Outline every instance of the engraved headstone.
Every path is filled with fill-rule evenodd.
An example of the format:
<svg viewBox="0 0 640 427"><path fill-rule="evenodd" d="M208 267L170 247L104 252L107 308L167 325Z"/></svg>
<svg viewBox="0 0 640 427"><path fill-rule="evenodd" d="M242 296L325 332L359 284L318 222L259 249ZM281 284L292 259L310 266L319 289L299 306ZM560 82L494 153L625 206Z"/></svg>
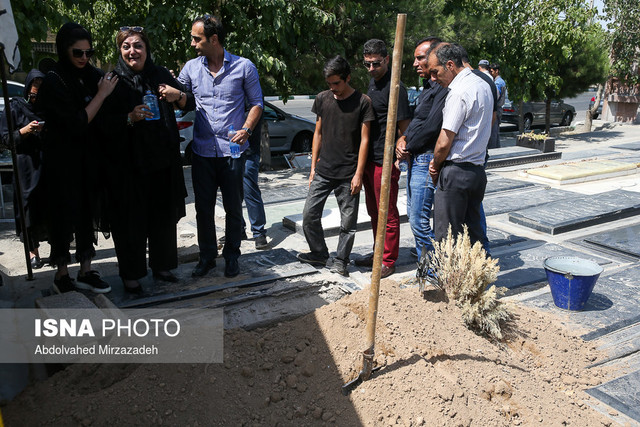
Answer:
<svg viewBox="0 0 640 427"><path fill-rule="evenodd" d="M636 371L590 389L586 390L586 393L601 401L612 408L640 423L640 371Z"/></svg>
<svg viewBox="0 0 640 427"><path fill-rule="evenodd" d="M509 213L509 221L530 228L553 235L632 216L640 213L640 193L621 190L610 191L610 192L557 201L515 212Z"/></svg>
<svg viewBox="0 0 640 427"><path fill-rule="evenodd" d="M640 151L640 141L638 142L634 142L616 145L612 146L612 148L624 149L629 150L636 151Z"/></svg>
<svg viewBox="0 0 640 427"><path fill-rule="evenodd" d="M604 247L635 257L640 257L640 224L612 230L610 230L589 236L584 238L584 241L593 245Z"/></svg>
<svg viewBox="0 0 640 427"><path fill-rule="evenodd" d="M555 189L546 187L548 188L538 188L528 191L522 191L515 193L509 193L489 194L483 201L483 205L486 215L496 215L504 213L517 211L558 201L571 199L580 196L580 194L568 191Z"/></svg>

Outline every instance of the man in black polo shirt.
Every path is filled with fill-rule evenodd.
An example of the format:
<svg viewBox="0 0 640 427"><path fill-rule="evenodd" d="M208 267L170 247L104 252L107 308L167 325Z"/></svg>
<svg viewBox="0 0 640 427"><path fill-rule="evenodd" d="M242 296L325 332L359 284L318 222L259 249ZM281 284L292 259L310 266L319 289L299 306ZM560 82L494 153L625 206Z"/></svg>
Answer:
<svg viewBox="0 0 640 427"><path fill-rule="evenodd" d="M376 237L381 186L382 168L385 144L387 117L389 103L391 72L389 65L389 58L385 43L381 40L371 39L365 43L363 51L364 63L371 77L367 94L371 100L376 119L371 124L369 151L364 174L364 185L367 210L370 218L375 242ZM397 206L398 186L400 172L398 168L393 166L391 175L388 211L381 278L387 277L395 272L395 263L398 257L400 234L400 220ZM406 87L401 82L399 92L397 114L396 138L402 135L409 124L411 118ZM371 267L373 262L373 253L356 261L356 265Z"/></svg>
<svg viewBox="0 0 640 427"><path fill-rule="evenodd" d="M318 94L311 109L317 116L316 126L313 141L311 169L309 179L309 190L303 212L303 230L311 252L297 254L300 261L314 265L325 266L329 256L321 222L322 212L328 195L333 191L338 202L341 216L341 224L336 257L334 261L332 271L348 277L347 267L355 236L360 192L368 150L370 125L374 118L370 98L350 86L350 67L345 58L337 56L325 63L323 73L329 89Z"/></svg>
<svg viewBox="0 0 640 427"><path fill-rule="evenodd" d="M442 112L448 90L432 80L427 65L427 58L426 53L430 46L441 41L435 37L428 37L417 42L414 53L414 66L418 74L423 80L424 88L419 98L413 119L403 136L397 141L396 154L399 159L409 160L411 167L408 174L407 197L407 211L410 226L415 238L417 254L420 260L423 248L428 252L434 251L431 240L435 237L431 224L431 214L435 191L435 185L429 175L429 164L433 157L433 151L442 126Z"/></svg>

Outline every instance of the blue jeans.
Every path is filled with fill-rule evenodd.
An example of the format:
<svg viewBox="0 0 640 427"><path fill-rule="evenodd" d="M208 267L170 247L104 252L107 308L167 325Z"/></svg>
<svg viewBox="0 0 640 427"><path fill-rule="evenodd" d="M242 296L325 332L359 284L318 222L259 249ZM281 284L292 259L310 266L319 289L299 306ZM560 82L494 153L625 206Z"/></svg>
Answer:
<svg viewBox="0 0 640 427"><path fill-rule="evenodd" d="M421 256L422 246L428 251L433 251L433 246L431 241L434 237L434 233L432 228L430 220L434 197L435 187L429 174L429 164L433 157L433 153L425 153L414 157L408 173L407 200L407 214L409 218L409 223L415 239L418 258Z"/></svg>
<svg viewBox="0 0 640 427"><path fill-rule="evenodd" d="M249 220L251 224L251 231L254 238L266 235L265 225L266 223L266 215L260 189L258 185L258 175L260 163L260 152L246 155L245 168L243 178L244 200L247 209ZM243 218L243 229L245 225Z"/></svg>

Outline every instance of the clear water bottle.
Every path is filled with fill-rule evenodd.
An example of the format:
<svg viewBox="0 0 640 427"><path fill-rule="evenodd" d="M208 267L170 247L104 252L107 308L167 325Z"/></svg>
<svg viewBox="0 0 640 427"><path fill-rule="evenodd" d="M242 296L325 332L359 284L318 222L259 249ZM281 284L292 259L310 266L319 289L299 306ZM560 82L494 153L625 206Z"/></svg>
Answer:
<svg viewBox="0 0 640 427"><path fill-rule="evenodd" d="M148 117L144 118L148 121L160 119L160 115L158 101L157 96L153 94L150 90L146 90L146 94L143 98L143 102L147 107L147 108L154 116L150 118Z"/></svg>
<svg viewBox="0 0 640 427"><path fill-rule="evenodd" d="M408 161L404 159L400 160L399 159L398 166L400 172L407 172L409 167Z"/></svg>
<svg viewBox="0 0 640 427"><path fill-rule="evenodd" d="M240 150L240 145L236 143L231 141L236 134L237 133L234 129L233 125L232 124L229 128L228 135L230 149L231 157L234 158L240 158L241 155Z"/></svg>

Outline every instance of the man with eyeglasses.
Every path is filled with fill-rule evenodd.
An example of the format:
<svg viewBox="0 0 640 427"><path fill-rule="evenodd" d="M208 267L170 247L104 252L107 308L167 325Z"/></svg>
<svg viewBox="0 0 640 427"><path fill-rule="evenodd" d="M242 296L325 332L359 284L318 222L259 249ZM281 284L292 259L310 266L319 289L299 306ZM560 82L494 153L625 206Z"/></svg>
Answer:
<svg viewBox="0 0 640 427"><path fill-rule="evenodd" d="M244 152L249 146L248 140L260 118L263 109L262 92L256 67L250 60L231 54L224 49L225 31L220 18L208 15L194 19L191 31L191 45L199 56L186 63L178 78L194 94L196 102L196 117L194 123L192 169L200 259L191 275L195 277L205 276L215 266L218 253L214 219L214 211L218 187L221 191L225 213L225 242L223 250L225 261L225 276L230 278L238 275L240 271L238 262L243 227L242 220L243 179L245 157ZM242 155L238 158L231 157L230 142L239 144ZM245 120L245 97L250 107ZM229 133L232 127L236 134L230 138Z"/></svg>
<svg viewBox="0 0 640 427"><path fill-rule="evenodd" d="M326 63L323 70L325 80L329 88L316 96L312 110L317 116L312 149L312 160L309 181L309 189L303 212L303 231L310 249L310 253L299 253L297 257L301 262L324 267L330 257L325 240L321 220L324 206L329 195L333 190L340 210L341 221L337 252L331 271L348 277L347 267L355 238L360 193L368 149L370 125L374 117L370 99L349 85L351 77L350 65L344 57L336 56Z"/></svg>
<svg viewBox="0 0 640 427"><path fill-rule="evenodd" d="M418 103L412 120L403 136L396 143L396 154L399 159L405 159L410 161L407 190L407 212L411 229L415 239L417 255L420 260L423 249L427 252L433 252L432 241L434 234L431 224L431 214L436 186L429 176L429 164L432 159L436 142L441 129L442 121L442 112L448 91L432 79L427 66L427 58L426 53L430 46L441 41L438 37L427 37L417 42L414 53L414 66L418 74L423 80L424 88L418 99Z"/></svg>
<svg viewBox="0 0 640 427"><path fill-rule="evenodd" d="M376 237L385 143L391 81L391 71L389 67L389 57L385 43L378 39L371 39L365 43L363 49L364 65L371 77L367 94L371 99L375 117L371 124L368 153L363 182L365 190L366 207L371 220L374 242ZM395 263L398 257L400 234L400 220L397 205L397 200L400 172L397 167L393 165L391 175L388 211L381 278L386 278L395 272ZM395 135L401 136L408 126L411 119L411 112L409 107L408 96L405 86L401 82L399 90ZM356 260L356 265L366 267L373 267L373 253L363 258Z"/></svg>

